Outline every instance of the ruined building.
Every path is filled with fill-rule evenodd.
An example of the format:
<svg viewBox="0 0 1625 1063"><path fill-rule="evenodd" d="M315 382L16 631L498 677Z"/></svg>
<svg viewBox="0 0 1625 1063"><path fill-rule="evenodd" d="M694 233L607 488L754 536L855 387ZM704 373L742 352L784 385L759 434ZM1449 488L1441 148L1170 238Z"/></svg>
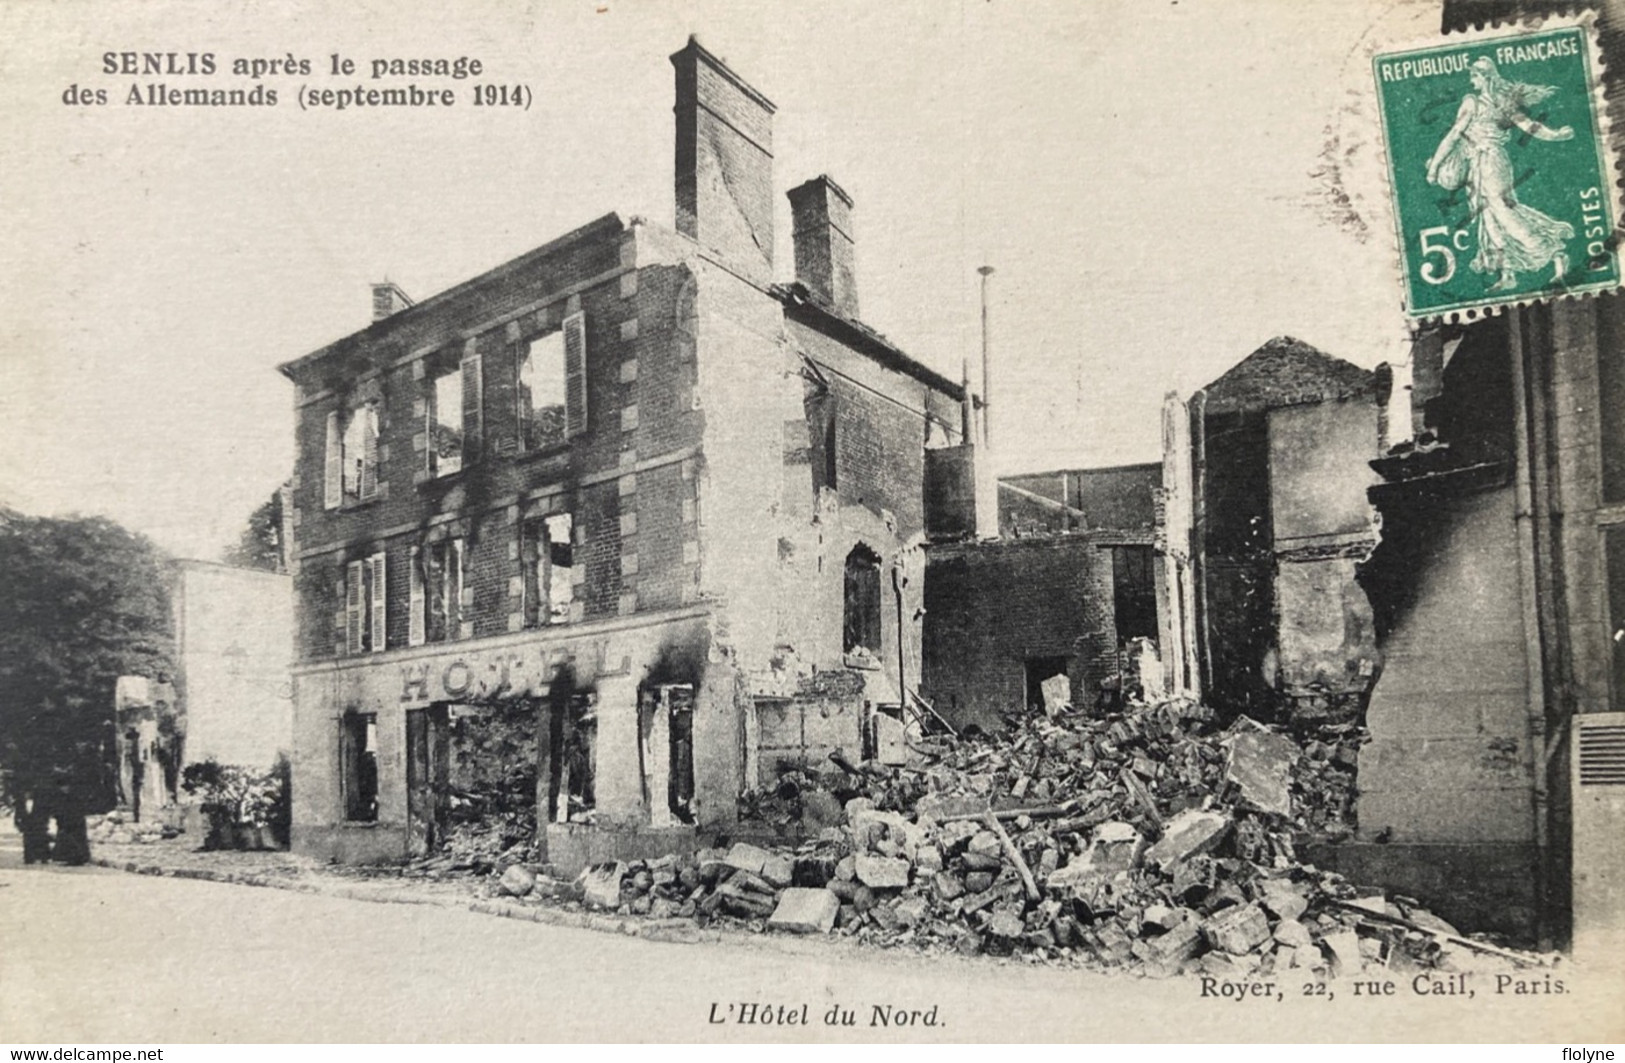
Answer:
<svg viewBox="0 0 1625 1063"><path fill-rule="evenodd" d="M1419 896L1453 895L1461 919L1557 945L1586 921L1585 900L1597 891L1570 887L1598 874L1570 861L1607 859L1618 839L1570 840L1575 802L1620 793L1617 747L1598 746L1599 763L1573 787L1570 760L1585 717L1625 707L1625 497L1625 378L1619 354L1625 335L1625 298L1613 296L1512 310L1469 326L1428 329L1414 343L1413 421L1418 434L1373 463L1382 480L1369 491L1382 516L1382 539L1363 576L1373 603L1384 664L1366 715L1372 738L1359 757L1359 837L1334 855L1335 866ZM1618 933L1617 911L1605 920Z"/></svg>
<svg viewBox="0 0 1625 1063"><path fill-rule="evenodd" d="M1164 609L1159 602L1163 565L1157 549L1161 464L1154 463L1007 476L998 480L998 537L965 534L955 522L935 519L942 506L932 508L925 600L925 693L940 713L955 725L997 729L1003 712L1023 708L1043 712L1045 681L1065 675L1066 704L1093 709L1111 703L1132 686L1154 697L1166 684L1157 648Z"/></svg>
<svg viewBox="0 0 1625 1063"><path fill-rule="evenodd" d="M1226 714L1247 714L1259 720L1306 722L1331 717L1357 719L1379 666L1371 609L1355 573L1377 542L1377 525L1365 490L1376 478L1368 465L1384 448L1390 374L1385 366L1370 372L1287 336L1266 343L1186 401L1170 395L1164 410L1166 536L1170 643L1164 656L1180 665L1174 688L1195 692Z"/></svg>
<svg viewBox="0 0 1625 1063"><path fill-rule="evenodd" d="M377 285L371 325L281 368L296 386L298 471L294 492L297 616L294 845L299 851L347 861L397 859L433 846L470 792L530 790L548 860L565 869L604 857L678 849L734 823L740 794L772 783L783 767L874 750L919 674L924 470L926 448L959 444L962 391L859 321L850 196L826 176L791 189L796 280L775 283L772 102L694 40L670 58L676 70L676 230L610 214L415 305L392 285Z"/></svg>

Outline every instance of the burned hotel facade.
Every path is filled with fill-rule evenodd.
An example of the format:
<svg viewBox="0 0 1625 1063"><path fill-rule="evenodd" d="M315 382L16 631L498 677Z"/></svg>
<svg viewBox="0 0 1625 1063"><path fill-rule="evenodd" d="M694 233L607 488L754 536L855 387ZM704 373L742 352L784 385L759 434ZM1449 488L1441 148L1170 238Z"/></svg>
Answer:
<svg viewBox="0 0 1625 1063"><path fill-rule="evenodd" d="M796 281L774 283L772 103L693 39L671 59L676 71L676 231L610 214L414 306L393 284L376 285L371 325L281 368L296 386L298 463L294 489L298 659L295 669L295 849L343 863L403 859L444 839L451 786L462 776L534 787L538 843L557 867L681 848L734 823L739 795L771 782L780 768L875 746L879 705L899 703L919 681L925 450L960 443L963 391L859 322L849 196L826 176L791 190Z"/></svg>

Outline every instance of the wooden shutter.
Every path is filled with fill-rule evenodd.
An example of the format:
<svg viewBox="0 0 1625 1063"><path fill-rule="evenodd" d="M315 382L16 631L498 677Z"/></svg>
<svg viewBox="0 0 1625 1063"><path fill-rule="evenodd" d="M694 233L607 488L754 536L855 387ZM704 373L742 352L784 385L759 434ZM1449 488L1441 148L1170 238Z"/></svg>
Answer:
<svg viewBox="0 0 1625 1063"><path fill-rule="evenodd" d="M415 546L411 548L409 571L409 621L408 646L422 646L426 641L426 600L422 562L422 548Z"/></svg>
<svg viewBox="0 0 1625 1063"><path fill-rule="evenodd" d="M482 388L481 358L479 354L470 352L464 355L461 362L462 409L462 426L463 430L462 453L464 467L477 461L481 452L482 430Z"/></svg>
<svg viewBox="0 0 1625 1063"><path fill-rule="evenodd" d="M376 496L378 483L379 441L379 418L377 405L369 403L354 414L363 418L363 445L362 464L359 487L359 494L362 499L370 499Z"/></svg>
<svg viewBox="0 0 1625 1063"><path fill-rule="evenodd" d="M574 436L586 431L588 424L588 404L586 366L586 348L584 318L583 313L577 313L565 318L562 325L564 335L566 390L566 437Z"/></svg>
<svg viewBox="0 0 1625 1063"><path fill-rule="evenodd" d="M324 508L330 509L339 507L342 497L343 459L339 412L335 410L328 413L326 419L325 440Z"/></svg>
<svg viewBox="0 0 1625 1063"><path fill-rule="evenodd" d="M363 562L357 561L348 563L346 571L346 653L352 655L360 653L362 648L363 610L363 595L364 587Z"/></svg>
<svg viewBox="0 0 1625 1063"><path fill-rule="evenodd" d="M386 554L381 552L371 556L368 561L371 572L370 630L372 652L382 652L386 647L387 638L386 615L387 605L386 582Z"/></svg>

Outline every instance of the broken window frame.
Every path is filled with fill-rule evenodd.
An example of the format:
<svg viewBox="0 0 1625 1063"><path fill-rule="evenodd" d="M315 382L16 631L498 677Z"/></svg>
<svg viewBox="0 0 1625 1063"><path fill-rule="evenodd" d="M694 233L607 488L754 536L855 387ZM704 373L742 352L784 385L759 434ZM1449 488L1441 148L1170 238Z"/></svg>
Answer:
<svg viewBox="0 0 1625 1063"><path fill-rule="evenodd" d="M463 604L466 581L466 552L464 539L446 538L425 545L417 553L417 562L413 569L414 585L412 597L415 613L421 598L422 642L432 643L455 641L461 637L461 627L465 618Z"/></svg>
<svg viewBox="0 0 1625 1063"><path fill-rule="evenodd" d="M341 459L341 493L344 502L350 504L373 500L378 496L380 427L381 420L378 401L370 400L352 407L345 413L339 443Z"/></svg>
<svg viewBox="0 0 1625 1063"><path fill-rule="evenodd" d="M378 785L377 714L348 711L339 718L339 793L344 822L367 823L378 821Z"/></svg>
<svg viewBox="0 0 1625 1063"><path fill-rule="evenodd" d="M476 463L480 455L483 430L483 385L480 356L471 339L460 357L455 359L449 351L431 359L424 381L424 470L429 478L457 475Z"/></svg>
<svg viewBox="0 0 1625 1063"><path fill-rule="evenodd" d="M567 441L570 436L570 378L565 329L561 327L533 336L525 341L515 360L515 389L518 427L518 450L526 453L550 449ZM547 385L556 392L557 402L538 407L536 382ZM547 423L543 424L543 414L547 414Z"/></svg>
<svg viewBox="0 0 1625 1063"><path fill-rule="evenodd" d="M532 518L521 523L519 553L524 627L528 629L568 623L574 618L575 589L579 567L576 561L576 536L574 515L568 512L558 512Z"/></svg>
<svg viewBox="0 0 1625 1063"><path fill-rule="evenodd" d="M1101 548L1109 552L1113 582L1113 622L1119 648L1134 638L1145 638L1155 641L1160 637L1156 601L1156 572L1154 547L1147 545L1120 544Z"/></svg>

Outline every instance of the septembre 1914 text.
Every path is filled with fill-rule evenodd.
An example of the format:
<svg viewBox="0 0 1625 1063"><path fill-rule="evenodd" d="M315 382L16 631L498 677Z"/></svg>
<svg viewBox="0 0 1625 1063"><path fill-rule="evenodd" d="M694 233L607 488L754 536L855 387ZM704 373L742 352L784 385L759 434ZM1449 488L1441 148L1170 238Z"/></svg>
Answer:
<svg viewBox="0 0 1625 1063"><path fill-rule="evenodd" d="M99 55L96 77L69 84L60 95L63 104L70 107L278 107L292 99L302 111L357 112L386 107L440 112L460 105L528 110L534 96L529 83L493 79L479 57L387 56L356 59L334 52L316 60L292 52L263 56L225 56L212 51L105 51Z"/></svg>

